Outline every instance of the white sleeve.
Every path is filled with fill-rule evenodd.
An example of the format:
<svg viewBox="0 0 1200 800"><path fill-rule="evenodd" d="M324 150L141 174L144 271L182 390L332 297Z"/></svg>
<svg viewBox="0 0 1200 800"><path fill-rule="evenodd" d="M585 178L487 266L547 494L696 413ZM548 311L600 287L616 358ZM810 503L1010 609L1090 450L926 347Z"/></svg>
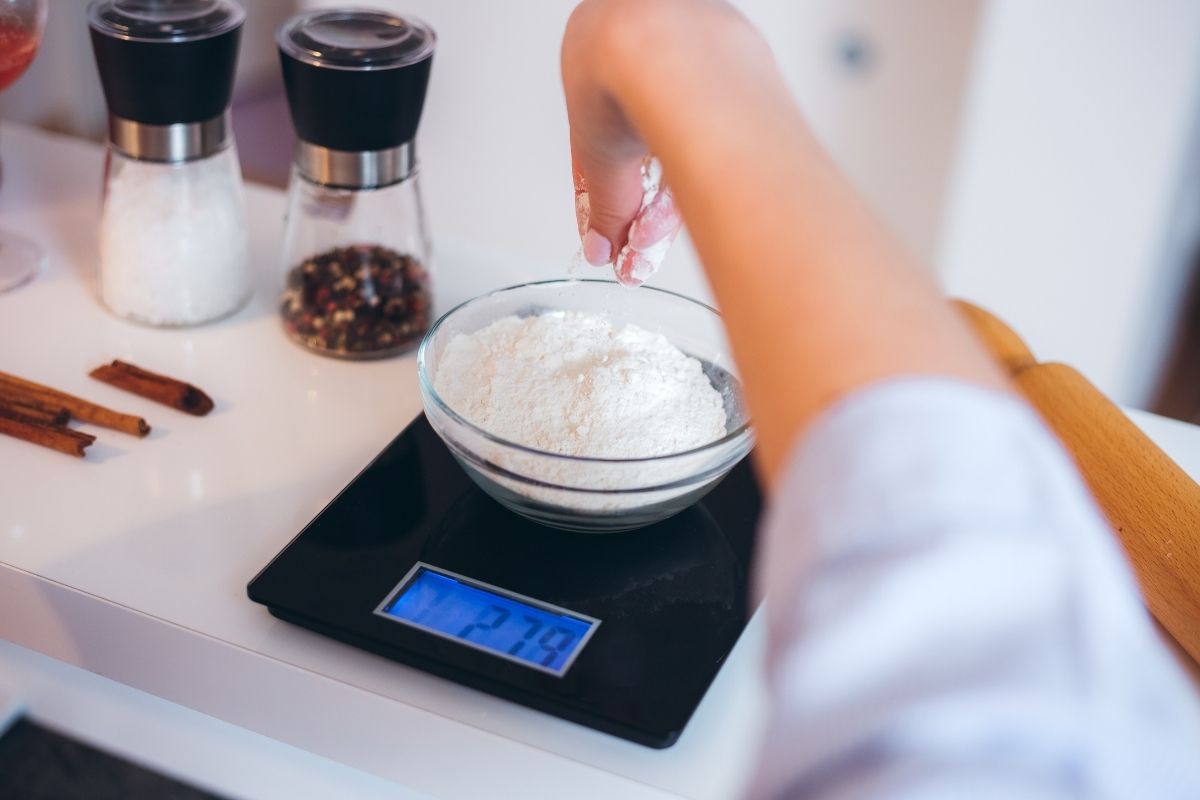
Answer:
<svg viewBox="0 0 1200 800"><path fill-rule="evenodd" d="M800 443L774 495L759 560L759 581L767 596L771 720L752 796L759 798L1196 798L1200 797L1200 717L1196 696L1154 631L1118 546L1061 447L1030 409L1013 398L946 379L914 378L880 384L861 391L822 416Z"/></svg>

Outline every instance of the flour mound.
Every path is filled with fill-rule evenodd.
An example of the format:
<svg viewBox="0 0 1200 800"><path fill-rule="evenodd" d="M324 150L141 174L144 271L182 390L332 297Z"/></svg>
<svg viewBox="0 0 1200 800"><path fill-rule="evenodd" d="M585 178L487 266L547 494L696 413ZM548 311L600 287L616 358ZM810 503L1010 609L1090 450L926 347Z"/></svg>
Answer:
<svg viewBox="0 0 1200 800"><path fill-rule="evenodd" d="M434 388L451 409L492 435L548 452L598 458L643 458L678 453L713 442L726 434L726 415L721 395L705 376L700 362L677 349L664 336L631 324L616 329L604 316L580 312L553 312L529 317L506 316L471 334L458 334L446 345L434 379Z"/></svg>

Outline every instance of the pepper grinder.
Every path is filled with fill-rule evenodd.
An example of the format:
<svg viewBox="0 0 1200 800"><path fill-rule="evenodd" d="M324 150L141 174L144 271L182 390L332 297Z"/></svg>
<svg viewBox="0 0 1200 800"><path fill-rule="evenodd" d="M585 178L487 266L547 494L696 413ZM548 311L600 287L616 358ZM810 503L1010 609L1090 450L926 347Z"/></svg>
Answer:
<svg viewBox="0 0 1200 800"><path fill-rule="evenodd" d="M99 284L102 301L116 314L146 324L171 327L198 324L230 314L247 300L252 286L240 171L228 116L244 10L232 0L95 0L87 7L91 40L109 113L109 131L99 243Z"/></svg>
<svg viewBox="0 0 1200 800"><path fill-rule="evenodd" d="M325 355L354 359L382 358L407 351L418 343L431 323L430 245L419 187L414 141L424 104L436 38L431 28L416 19L370 10L315 10L291 18L278 30L277 39L289 105L298 140L290 182L282 262L284 276L280 309L285 332L302 346Z"/></svg>

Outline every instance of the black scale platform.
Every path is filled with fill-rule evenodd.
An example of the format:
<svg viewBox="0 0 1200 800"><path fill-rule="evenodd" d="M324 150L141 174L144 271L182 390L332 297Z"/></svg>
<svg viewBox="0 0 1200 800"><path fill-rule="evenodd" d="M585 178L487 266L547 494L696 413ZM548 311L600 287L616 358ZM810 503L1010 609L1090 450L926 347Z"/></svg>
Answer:
<svg viewBox="0 0 1200 800"><path fill-rule="evenodd" d="M421 415L397 438L248 585L249 596L280 618L473 688L649 746L667 747L676 741L750 617L748 573L761 499L747 458L700 502L669 520L639 530L612 534L569 533L546 528L508 511L474 486ZM416 581L427 570L431 581L450 585L448 607L465 603L474 616L460 629L455 621L448 634L421 627L444 612L413 611L414 625L392 618L405 596L416 602ZM574 629L589 631L576 639Z"/></svg>

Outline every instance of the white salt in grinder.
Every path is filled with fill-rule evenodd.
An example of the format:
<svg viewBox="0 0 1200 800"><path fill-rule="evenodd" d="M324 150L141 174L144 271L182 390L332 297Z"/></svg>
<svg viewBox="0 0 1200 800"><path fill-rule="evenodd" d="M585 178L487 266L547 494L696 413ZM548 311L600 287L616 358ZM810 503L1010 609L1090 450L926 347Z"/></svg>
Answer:
<svg viewBox="0 0 1200 800"><path fill-rule="evenodd" d="M416 19L365 9L336 9L307 12L285 22L276 35L289 104L298 139L290 185L282 259L281 316L285 332L299 345L323 355L349 359L373 359L396 355L416 347L432 321L430 247L418 179L414 140L422 113L435 46L434 31Z"/></svg>
<svg viewBox="0 0 1200 800"><path fill-rule="evenodd" d="M109 112L109 132L99 244L99 284L102 301L117 315L145 324L166 327L194 325L223 317L237 310L250 296L251 278L241 175L228 119L244 9L231 0L95 0L88 7L91 41Z"/></svg>

